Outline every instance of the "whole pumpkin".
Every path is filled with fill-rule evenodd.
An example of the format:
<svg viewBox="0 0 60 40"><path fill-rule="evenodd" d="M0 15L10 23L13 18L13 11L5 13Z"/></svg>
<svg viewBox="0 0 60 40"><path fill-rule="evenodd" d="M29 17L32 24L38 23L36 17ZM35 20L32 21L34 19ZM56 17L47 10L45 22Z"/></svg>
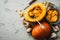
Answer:
<svg viewBox="0 0 60 40"><path fill-rule="evenodd" d="M32 31L32 36L35 38L44 38L49 37L51 32L51 28L49 24L46 22L42 22L42 24L44 27L43 29L39 24L34 27Z"/></svg>

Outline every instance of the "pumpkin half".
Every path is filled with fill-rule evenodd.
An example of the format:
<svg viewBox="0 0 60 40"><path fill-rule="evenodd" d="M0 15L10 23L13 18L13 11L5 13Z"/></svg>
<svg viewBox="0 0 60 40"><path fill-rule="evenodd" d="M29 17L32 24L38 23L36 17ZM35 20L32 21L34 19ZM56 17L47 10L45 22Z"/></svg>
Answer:
<svg viewBox="0 0 60 40"><path fill-rule="evenodd" d="M29 7L26 9L25 18L26 20L32 22L36 22L36 20L39 21L41 21L46 14L46 7L41 3L37 3L33 4Z"/></svg>
<svg viewBox="0 0 60 40"><path fill-rule="evenodd" d="M47 13L46 19L50 22L57 22L58 18L58 11L55 9L50 9Z"/></svg>

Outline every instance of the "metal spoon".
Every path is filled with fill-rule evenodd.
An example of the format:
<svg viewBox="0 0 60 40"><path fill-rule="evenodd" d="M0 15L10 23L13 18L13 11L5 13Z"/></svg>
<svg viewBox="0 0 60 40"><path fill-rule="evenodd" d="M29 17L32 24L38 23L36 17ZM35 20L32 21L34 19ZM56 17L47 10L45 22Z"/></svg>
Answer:
<svg viewBox="0 0 60 40"><path fill-rule="evenodd" d="M35 20L37 21L41 28L45 29L45 26L40 23L36 18Z"/></svg>

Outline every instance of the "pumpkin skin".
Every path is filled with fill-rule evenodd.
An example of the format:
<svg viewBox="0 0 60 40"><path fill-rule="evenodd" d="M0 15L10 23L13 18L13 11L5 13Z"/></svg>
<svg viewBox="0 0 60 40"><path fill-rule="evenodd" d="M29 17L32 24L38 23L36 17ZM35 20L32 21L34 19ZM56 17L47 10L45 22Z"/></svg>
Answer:
<svg viewBox="0 0 60 40"><path fill-rule="evenodd" d="M35 38L48 38L49 37L51 32L51 28L49 24L45 22L42 22L42 25L44 25L45 29L41 28L41 26L39 24L34 27L32 31L32 36Z"/></svg>
<svg viewBox="0 0 60 40"><path fill-rule="evenodd" d="M46 7L41 3L35 3L31 5L31 6L26 9L25 18L26 20L32 22L36 22L36 20L39 21L41 21L44 17L46 14ZM39 14L39 17L35 18L34 19L29 16L28 13L28 12L34 8L34 7L38 6L42 9L42 13Z"/></svg>

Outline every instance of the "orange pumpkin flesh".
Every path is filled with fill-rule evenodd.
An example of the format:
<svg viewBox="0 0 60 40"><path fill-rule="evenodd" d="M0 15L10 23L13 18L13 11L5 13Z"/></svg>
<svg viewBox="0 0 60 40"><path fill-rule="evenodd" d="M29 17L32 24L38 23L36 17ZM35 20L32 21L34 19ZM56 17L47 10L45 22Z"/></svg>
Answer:
<svg viewBox="0 0 60 40"><path fill-rule="evenodd" d="M38 2L39 3L35 3L31 5L31 6L26 9L26 11L25 15L24 15L26 20L32 22L36 22L36 18L38 21L41 21L44 17L46 14L46 8L43 4Z"/></svg>
<svg viewBox="0 0 60 40"><path fill-rule="evenodd" d="M51 10L48 10L46 18L49 22L57 22L58 20L58 11L54 9L49 9Z"/></svg>
<svg viewBox="0 0 60 40"><path fill-rule="evenodd" d="M48 23L44 22L42 22L42 26L43 24L45 28L44 29L42 28L41 27L39 24L34 27L32 31L32 36L35 38L42 38L49 37L51 30L51 29Z"/></svg>

